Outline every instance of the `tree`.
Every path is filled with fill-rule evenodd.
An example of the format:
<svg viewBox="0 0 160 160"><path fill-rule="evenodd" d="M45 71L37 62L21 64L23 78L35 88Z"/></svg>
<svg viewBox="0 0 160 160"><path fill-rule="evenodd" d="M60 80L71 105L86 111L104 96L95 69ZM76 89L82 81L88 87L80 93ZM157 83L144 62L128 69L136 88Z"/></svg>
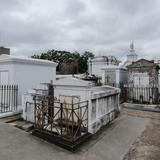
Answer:
<svg viewBox="0 0 160 160"><path fill-rule="evenodd" d="M79 72L82 73L86 72L88 69L88 60L89 58L93 58L94 56L94 54L90 52L85 51L80 58L79 63Z"/></svg>
<svg viewBox="0 0 160 160"><path fill-rule="evenodd" d="M69 72L72 72L72 74L77 73L82 73L86 72L88 67L87 62L89 57L92 58L94 57L94 54L90 52L86 51L82 54L76 51L72 53L67 51L60 51L52 49L53 50L49 50L45 53L41 53L41 55L34 55L30 57L38 59L44 59L56 62L57 64L58 62L57 71L61 72L65 72L63 71L65 70ZM66 68L68 67L69 69Z"/></svg>

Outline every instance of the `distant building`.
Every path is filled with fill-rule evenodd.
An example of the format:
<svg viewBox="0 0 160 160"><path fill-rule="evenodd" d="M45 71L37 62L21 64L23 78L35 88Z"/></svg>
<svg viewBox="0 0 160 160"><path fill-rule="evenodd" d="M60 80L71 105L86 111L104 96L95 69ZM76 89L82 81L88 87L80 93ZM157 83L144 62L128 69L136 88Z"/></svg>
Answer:
<svg viewBox="0 0 160 160"><path fill-rule="evenodd" d="M120 84L124 84L128 83L128 70L125 68L118 66L116 67L112 67L102 68L103 73L102 78L102 84L107 85L109 85L119 87Z"/></svg>
<svg viewBox="0 0 160 160"><path fill-rule="evenodd" d="M92 59L89 59L88 62L88 71L90 75L94 74L95 76L102 77L103 72L102 69L103 68L108 68L106 67L111 66L115 67L113 66L118 66L120 62L121 61L117 60L114 56L98 56Z"/></svg>
<svg viewBox="0 0 160 160"><path fill-rule="evenodd" d="M129 73L129 82L128 80L129 85L137 86L141 86L145 87L150 86L150 87L154 86L158 86L158 79L159 67L158 65L153 62L155 61L149 61L145 59L141 59L137 61L132 63L132 64L127 66Z"/></svg>
<svg viewBox="0 0 160 160"><path fill-rule="evenodd" d="M0 48L0 55L5 54L10 55L10 49L9 48L1 47Z"/></svg>
<svg viewBox="0 0 160 160"><path fill-rule="evenodd" d="M135 52L134 45L133 41L130 45L130 50L127 56L127 60L125 61L123 66L125 67L131 64L133 64L131 63L137 61L138 57L138 56Z"/></svg>

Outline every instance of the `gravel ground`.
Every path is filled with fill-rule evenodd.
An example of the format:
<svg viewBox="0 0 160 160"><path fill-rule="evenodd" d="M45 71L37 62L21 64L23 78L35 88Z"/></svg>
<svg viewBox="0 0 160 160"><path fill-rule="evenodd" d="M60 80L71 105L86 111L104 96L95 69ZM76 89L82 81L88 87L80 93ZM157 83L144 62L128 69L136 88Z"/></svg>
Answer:
<svg viewBox="0 0 160 160"><path fill-rule="evenodd" d="M123 114L128 114L128 115L140 117L150 119L150 122L148 126L147 125L145 129L143 132L140 137L139 136L135 142L134 142L126 155L125 155L123 160L160 160L160 113L147 112L143 111L139 111L127 109L123 109Z"/></svg>

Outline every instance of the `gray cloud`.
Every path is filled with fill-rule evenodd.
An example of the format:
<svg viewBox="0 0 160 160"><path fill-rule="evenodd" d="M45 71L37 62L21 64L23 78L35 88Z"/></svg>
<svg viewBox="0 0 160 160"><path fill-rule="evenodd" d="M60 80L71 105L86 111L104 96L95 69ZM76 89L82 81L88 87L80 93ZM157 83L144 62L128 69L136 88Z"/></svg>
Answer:
<svg viewBox="0 0 160 160"><path fill-rule="evenodd" d="M64 11L64 15L65 13L70 17L68 18L73 17L74 18L79 15L83 12L85 11L85 5L82 1L78 0L74 1L76 0L70 0L69 3L66 4L66 7Z"/></svg>
<svg viewBox="0 0 160 160"><path fill-rule="evenodd" d="M29 56L35 53L37 54L52 48L56 49L74 51L76 50L81 52L88 50L93 52L98 55L114 55L120 58L125 56L128 52L130 40L134 40L137 53L142 57L160 57L159 53L160 47L160 31L159 27L160 23L160 4L159 0L117 0L53 0L29 0L25 1L17 0L0 0L0 31L1 39L0 44L11 48L12 54L18 55L19 54Z"/></svg>

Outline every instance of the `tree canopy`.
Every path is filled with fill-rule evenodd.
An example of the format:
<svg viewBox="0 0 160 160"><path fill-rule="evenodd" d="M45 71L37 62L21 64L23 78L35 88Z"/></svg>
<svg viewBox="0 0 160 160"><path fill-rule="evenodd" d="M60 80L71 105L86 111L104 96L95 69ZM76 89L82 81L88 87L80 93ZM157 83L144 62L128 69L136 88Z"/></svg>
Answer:
<svg viewBox="0 0 160 160"><path fill-rule="evenodd" d="M80 53L76 51L72 53L67 51L60 51L52 49L53 50L50 50L45 53L41 53L40 55L36 55L36 54L30 57L38 59L44 59L56 62L58 63L57 71L61 72L61 67L65 65L63 64L67 64L68 67L70 64L70 67L74 68L74 73L83 73L87 71L88 66L87 64L88 58L93 58L94 56L94 54L90 52L86 51L82 54L80 54ZM75 64L77 65L75 70Z"/></svg>

